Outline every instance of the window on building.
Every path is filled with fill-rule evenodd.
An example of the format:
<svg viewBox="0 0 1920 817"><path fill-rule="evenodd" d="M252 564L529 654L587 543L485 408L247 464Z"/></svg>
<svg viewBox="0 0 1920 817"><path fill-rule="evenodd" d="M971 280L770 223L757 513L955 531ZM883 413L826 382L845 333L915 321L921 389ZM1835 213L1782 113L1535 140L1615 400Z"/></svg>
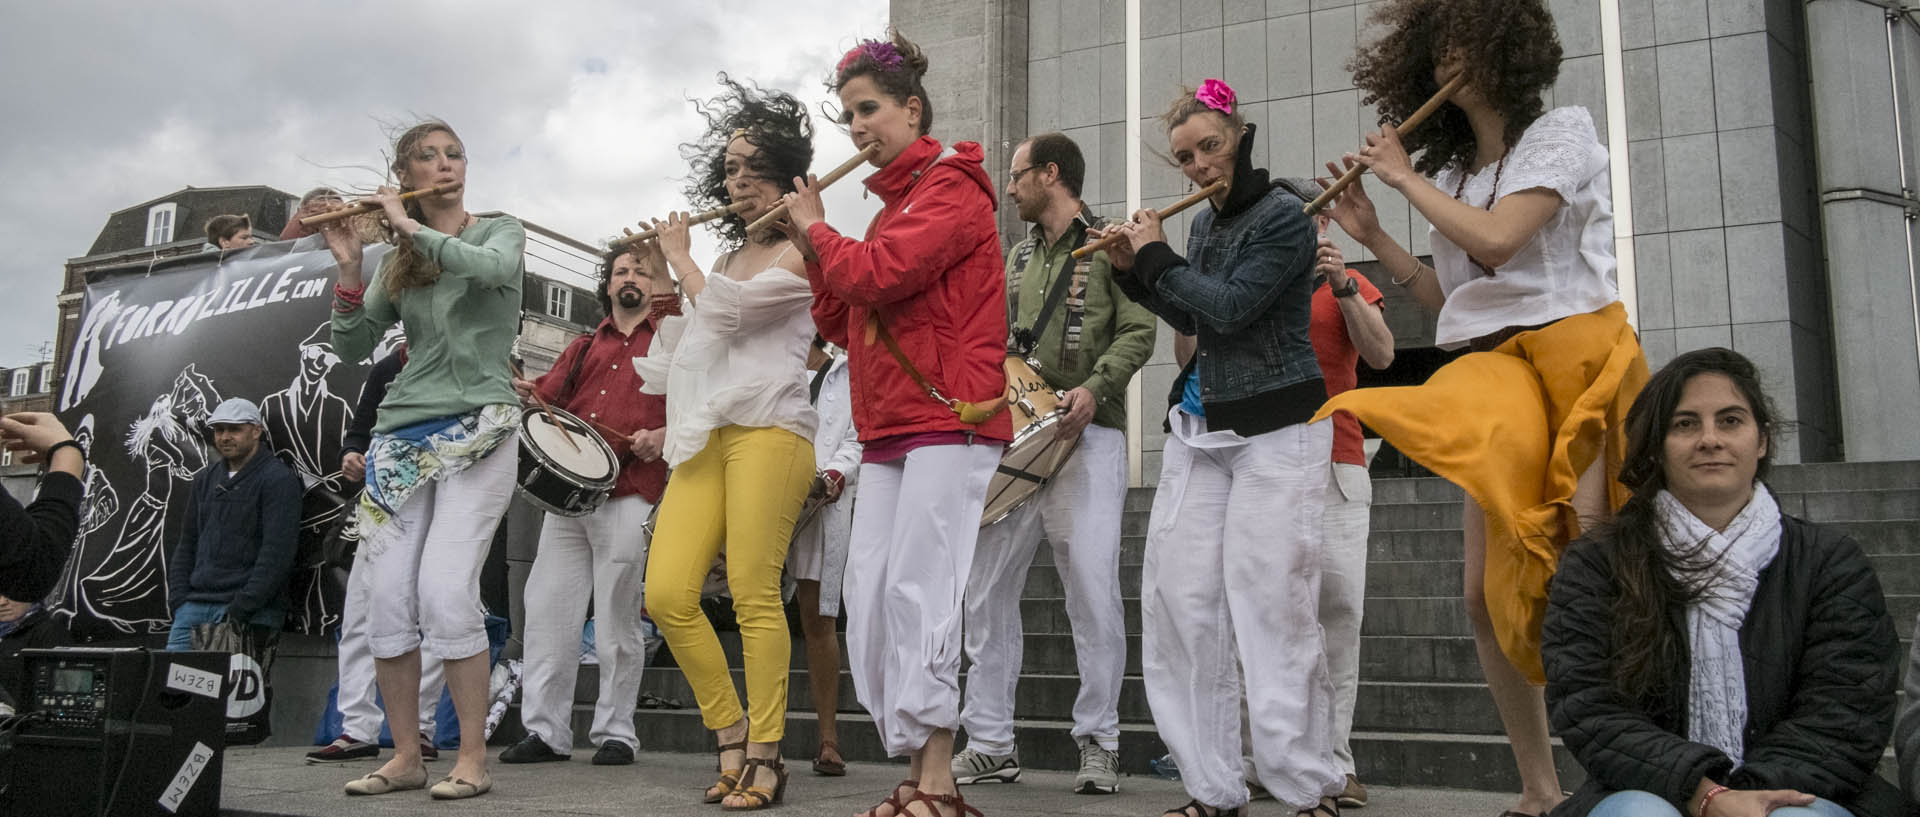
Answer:
<svg viewBox="0 0 1920 817"><path fill-rule="evenodd" d="M175 203L170 202L153 206L149 211L146 245L151 246L173 242L174 224L177 207Z"/></svg>
<svg viewBox="0 0 1920 817"><path fill-rule="evenodd" d="M22 368L12 371L11 388L9 392L11 396L21 396L27 394L31 385L32 368Z"/></svg>
<svg viewBox="0 0 1920 817"><path fill-rule="evenodd" d="M44 363L40 369L39 392L45 393L52 391L53 368L53 363Z"/></svg>
<svg viewBox="0 0 1920 817"><path fill-rule="evenodd" d="M0 467L9 466L12 464L12 453L11 449L0 449Z"/></svg>
<svg viewBox="0 0 1920 817"><path fill-rule="evenodd" d="M561 320L571 320L571 291L563 285L550 282L546 284L547 310L548 314Z"/></svg>

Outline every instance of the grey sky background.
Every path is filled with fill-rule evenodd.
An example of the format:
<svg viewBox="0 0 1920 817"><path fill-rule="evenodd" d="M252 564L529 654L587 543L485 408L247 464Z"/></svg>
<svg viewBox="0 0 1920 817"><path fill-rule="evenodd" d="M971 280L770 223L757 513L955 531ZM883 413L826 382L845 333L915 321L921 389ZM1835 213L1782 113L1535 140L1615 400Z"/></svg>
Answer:
<svg viewBox="0 0 1920 817"><path fill-rule="evenodd" d="M816 111L816 172L823 173L853 153L846 136L817 112L828 96L823 83L836 59L859 38L880 36L886 23L886 0L719 0L715 2L373 2L342 0L294 4L58 1L0 7L0 152L0 288L9 307L0 320L0 368L35 362L39 343L54 341L62 263L86 252L110 213L183 188L262 184L297 194L319 184L371 190L393 125L435 115L455 126L470 153L468 205L473 210L501 209L596 245L640 219L687 207L679 191L689 170L676 149L704 126L688 99L712 97L718 71L796 94ZM849 232L862 230L879 202L862 198L858 171L826 195L829 222ZM705 263L714 246L703 230L694 255Z"/></svg>

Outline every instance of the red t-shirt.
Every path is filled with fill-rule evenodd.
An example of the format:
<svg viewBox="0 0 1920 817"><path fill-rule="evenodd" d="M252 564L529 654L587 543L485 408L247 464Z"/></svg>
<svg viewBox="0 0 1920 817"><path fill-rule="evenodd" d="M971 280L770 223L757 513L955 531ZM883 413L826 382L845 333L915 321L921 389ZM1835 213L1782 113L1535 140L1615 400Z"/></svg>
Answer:
<svg viewBox="0 0 1920 817"><path fill-rule="evenodd" d="M1328 283L1323 279L1313 293L1311 307L1310 337L1330 398L1357 386L1358 352L1349 335L1344 317ZM1340 411L1334 415L1333 462L1365 466L1363 436L1357 419L1350 412ZM1370 281L1356 271L1348 268L1347 274L1359 287L1361 298L1378 309L1384 301L1384 296Z"/></svg>
<svg viewBox="0 0 1920 817"><path fill-rule="evenodd" d="M655 332L652 320L642 321L631 335L622 335L609 317L591 334L576 340L563 352L550 371L533 381L540 398L578 416L622 433L619 438L601 431L603 437L620 459L621 466L612 495L616 498L638 494L651 503L659 502L667 480L667 469L663 458L646 463L630 455L627 435L639 430L665 426L665 396L641 394L639 389L643 382L631 364L632 357L645 355ZM562 390L576 358L585 354L573 392L562 404Z"/></svg>

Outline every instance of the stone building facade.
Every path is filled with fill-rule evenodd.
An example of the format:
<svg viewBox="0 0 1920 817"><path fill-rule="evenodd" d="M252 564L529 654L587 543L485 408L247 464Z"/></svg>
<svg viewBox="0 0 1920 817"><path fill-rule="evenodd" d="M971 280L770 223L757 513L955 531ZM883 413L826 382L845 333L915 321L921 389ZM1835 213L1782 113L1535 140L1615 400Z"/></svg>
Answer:
<svg viewBox="0 0 1920 817"><path fill-rule="evenodd" d="M1727 345L1756 360L1792 428L1780 451L1786 461L1920 459L1920 434L1899 418L1899 407L1920 403L1920 315L1915 309L1911 236L1914 167L1912 78L1920 78L1920 38L1912 19L1860 0L1592 0L1549 0L1566 54L1548 106L1586 106L1613 155L1622 288L1655 368L1683 350ZM1060 129L1080 143L1090 165L1084 198L1103 216L1128 212L1128 0L891 0L893 23L929 50L937 138L985 143L990 171L1003 177L1011 148L1027 134ZM1160 207L1187 193L1187 182L1164 158L1166 139L1155 117L1183 86L1217 76L1236 88L1247 118L1261 128L1254 161L1280 175L1305 177L1357 145L1377 121L1353 87L1346 62L1367 37L1375 3L1344 0L1138 0L1139 205ZM1432 348L1433 317L1386 285L1401 360L1388 373L1363 372L1363 382L1417 382L1447 357ZM1139 477L1149 484L1156 478L1163 396L1176 372L1165 331L1159 349L1137 385ZM1377 184L1370 187L1387 229L1418 254L1427 252L1426 223L1399 196ZM1334 230L1352 262L1367 272L1372 259ZM1010 245L1021 231L1005 210L1000 225ZM1620 93L1608 96L1608 64L1618 65ZM1176 217L1168 231L1180 242L1187 221Z"/></svg>

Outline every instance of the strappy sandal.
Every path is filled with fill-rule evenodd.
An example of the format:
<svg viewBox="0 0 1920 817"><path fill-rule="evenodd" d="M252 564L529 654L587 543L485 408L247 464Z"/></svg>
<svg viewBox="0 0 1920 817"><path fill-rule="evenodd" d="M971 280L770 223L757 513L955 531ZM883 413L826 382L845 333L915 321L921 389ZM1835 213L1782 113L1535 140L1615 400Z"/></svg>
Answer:
<svg viewBox="0 0 1920 817"><path fill-rule="evenodd" d="M1241 807L1226 809L1209 806L1195 799L1182 806L1172 809L1166 810L1163 815L1174 815L1178 817L1241 817L1243 812Z"/></svg>
<svg viewBox="0 0 1920 817"><path fill-rule="evenodd" d="M889 794L882 802L862 813L861 817L878 817L878 810L882 807L891 807L893 811L893 817L899 817L905 813L905 805L899 800L899 793L902 788L917 790L920 782L919 780L908 779L902 781L890 790Z"/></svg>
<svg viewBox="0 0 1920 817"><path fill-rule="evenodd" d="M812 770L816 775L838 777L847 775L847 767L836 741L824 740L820 744L820 749L816 758L812 763ZM826 753L830 748L837 759L827 760Z"/></svg>
<svg viewBox="0 0 1920 817"><path fill-rule="evenodd" d="M1322 797L1313 807L1296 811L1296 817L1340 817L1340 811L1336 797Z"/></svg>
<svg viewBox="0 0 1920 817"><path fill-rule="evenodd" d="M732 751L746 752L746 741L742 740L734 743L718 746L716 766L719 770L719 777L716 783L709 787L704 794L703 803L715 804L720 802L733 792L740 782L744 768L727 769L722 767L725 753Z"/></svg>
<svg viewBox="0 0 1920 817"><path fill-rule="evenodd" d="M962 796L957 793L950 795L936 795L917 791L908 801L906 808L901 810L900 817L921 817L906 810L916 804L924 802L930 804L930 813L923 817L943 817L939 807L943 805L954 808L953 817L984 817L983 813L966 803Z"/></svg>
<svg viewBox="0 0 1920 817"><path fill-rule="evenodd" d="M788 772L782 760L776 757L772 759L750 758L746 760L740 780L744 787L734 789L729 796L748 798L753 801L744 805L723 805L723 809L729 811L757 810L782 801L788 778ZM743 784L756 779L755 768L764 768L776 774L776 782L772 788Z"/></svg>

